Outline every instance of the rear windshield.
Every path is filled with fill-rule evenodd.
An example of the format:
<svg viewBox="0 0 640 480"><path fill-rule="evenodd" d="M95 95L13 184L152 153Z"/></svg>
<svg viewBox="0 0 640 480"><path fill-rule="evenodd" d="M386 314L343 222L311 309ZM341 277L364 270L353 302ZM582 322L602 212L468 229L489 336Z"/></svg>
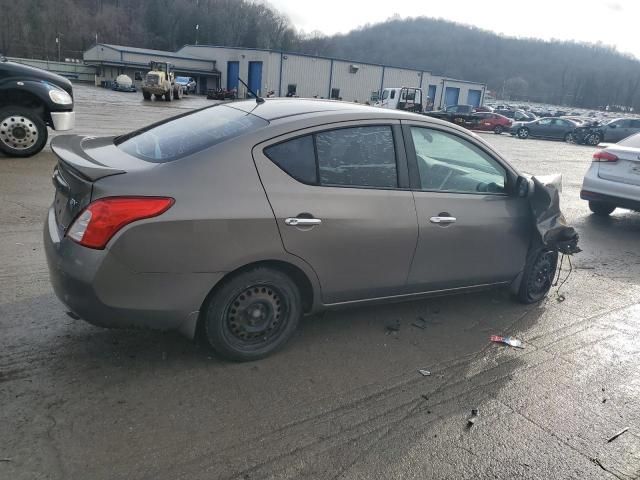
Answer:
<svg viewBox="0 0 640 480"><path fill-rule="evenodd" d="M146 128L118 138L115 143L122 150L128 154L145 161L156 163L165 163L180 159L225 141L268 125L267 121L249 113L222 105L218 105L181 116Z"/></svg>
<svg viewBox="0 0 640 480"><path fill-rule="evenodd" d="M639 134L635 134L626 138L618 143L618 145L626 147L636 148L640 148L640 132Z"/></svg>

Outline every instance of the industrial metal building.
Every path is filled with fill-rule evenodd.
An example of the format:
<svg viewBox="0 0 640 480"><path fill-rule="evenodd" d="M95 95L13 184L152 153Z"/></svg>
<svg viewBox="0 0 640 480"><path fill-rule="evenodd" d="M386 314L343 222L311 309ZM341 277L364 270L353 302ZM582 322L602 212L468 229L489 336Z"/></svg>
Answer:
<svg viewBox="0 0 640 480"><path fill-rule="evenodd" d="M207 89L220 87L237 90L241 98L247 93L237 79L242 78L252 90L264 95L271 91L277 96L293 95L303 97L331 98L363 103L374 101L382 89L388 87L420 87L433 102L435 108L442 108L448 105L463 104L481 105L485 94L486 86L482 84L435 75L430 72L354 61L260 49L198 45L187 45L175 52L169 52L103 44L99 44L84 52L84 63L96 66L96 85L112 81L123 72L139 83L151 60L173 62L177 74L194 77L198 82L198 91L205 94Z"/></svg>

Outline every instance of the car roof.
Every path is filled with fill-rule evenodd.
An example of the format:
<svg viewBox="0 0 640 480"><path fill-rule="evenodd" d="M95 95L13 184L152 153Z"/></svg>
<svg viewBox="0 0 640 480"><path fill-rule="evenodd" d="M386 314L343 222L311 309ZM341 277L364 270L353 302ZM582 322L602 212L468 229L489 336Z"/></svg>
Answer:
<svg viewBox="0 0 640 480"><path fill-rule="evenodd" d="M361 114L365 117L388 118L398 119L405 118L416 118L417 114L348 102L332 100L300 98L266 98L264 102L259 104L254 99L227 103L226 106L251 113L268 121L312 113L320 116L324 114L331 115L338 113L350 113Z"/></svg>

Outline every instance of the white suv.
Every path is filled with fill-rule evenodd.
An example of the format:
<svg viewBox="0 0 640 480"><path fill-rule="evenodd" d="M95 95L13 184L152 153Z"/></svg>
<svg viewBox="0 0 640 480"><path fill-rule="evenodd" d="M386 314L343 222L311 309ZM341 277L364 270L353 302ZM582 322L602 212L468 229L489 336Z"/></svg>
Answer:
<svg viewBox="0 0 640 480"><path fill-rule="evenodd" d="M592 164L584 178L580 198L588 201L590 210L596 214L605 216L611 214L617 207L640 211L640 132L624 139L616 144L611 144L594 154Z"/></svg>

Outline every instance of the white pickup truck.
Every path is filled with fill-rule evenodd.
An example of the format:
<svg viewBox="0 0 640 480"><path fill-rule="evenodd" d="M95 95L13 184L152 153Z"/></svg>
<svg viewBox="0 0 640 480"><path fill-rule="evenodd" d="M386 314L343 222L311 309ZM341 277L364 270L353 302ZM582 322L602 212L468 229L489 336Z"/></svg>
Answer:
<svg viewBox="0 0 640 480"><path fill-rule="evenodd" d="M374 103L374 106L390 109L403 110L422 113L423 111L423 103L422 105L423 94L422 89L409 87L389 87L383 89L380 99Z"/></svg>

